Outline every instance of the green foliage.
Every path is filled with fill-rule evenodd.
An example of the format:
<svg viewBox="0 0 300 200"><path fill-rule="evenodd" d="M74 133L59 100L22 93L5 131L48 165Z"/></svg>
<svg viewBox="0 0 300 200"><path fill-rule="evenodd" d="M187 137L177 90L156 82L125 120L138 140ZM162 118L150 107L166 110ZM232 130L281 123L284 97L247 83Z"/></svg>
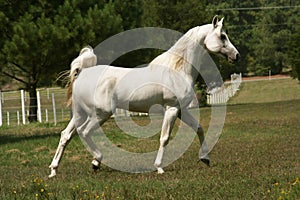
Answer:
<svg viewBox="0 0 300 200"><path fill-rule="evenodd" d="M299 27L300 22L300 18L297 18L297 21L295 21L291 22L299 25L294 28L293 29L294 33L291 37L289 43L290 47L289 45L288 53L290 54L290 61L292 68L292 75L294 78L298 78L299 82L300 80L300 25Z"/></svg>
<svg viewBox="0 0 300 200"><path fill-rule="evenodd" d="M90 44L94 46L110 36L123 30L144 26L155 26L168 28L184 32L195 26L210 22L213 15L218 14L225 17L225 30L229 32L230 38L240 51L242 58L240 63L231 65L222 59L215 59L225 79L233 72L239 72L260 75L266 75L270 69L274 75L280 73L285 68L293 67L293 76L297 76L297 57L289 54L296 55L299 48L297 44L299 29L299 6L296 1L249 1L223 1L219 0L209 1L188 0L184 1L171 0L173 1L143 0L123 1L119 0L113 1L104 0L98 1L75 1L71 0L47 2L43 0L37 1L28 0L16 3L3 1L0 12L1 36L1 53L0 57L1 69L9 76L29 84L36 82L41 86L53 84L58 72L68 68L70 62L84 45ZM150 51L136 52L119 60L116 64L132 67L138 62L133 60L141 59L148 62L159 53ZM261 7L276 7L279 6L296 6L291 8L281 9L277 8L269 9L250 9ZM248 9L230 9L232 8L250 8ZM14 11L18 10L18 16Z"/></svg>
<svg viewBox="0 0 300 200"><path fill-rule="evenodd" d="M170 0L165 0L161 1L157 0L151 1L153 0L144 0L144 5L143 24L147 26L151 26L168 28L176 30L181 32L185 32L189 29L193 27L201 25L205 23L210 23L213 16L208 16L208 14L204 11L206 6L205 1L191 0L182 1L176 0L168 1Z"/></svg>
<svg viewBox="0 0 300 200"><path fill-rule="evenodd" d="M0 32L1 40L0 72L5 75L22 83L24 88L30 93L30 117L33 116L32 120L36 122L36 88L39 86L51 85L59 72L65 69L69 69L69 65L71 61L82 47L88 44L94 45L108 37L110 35L122 31L122 20L119 15L115 12L113 3L109 2L105 4L96 4L92 2L80 1L71 1L67 0L62 3L57 2L49 3L45 1L35 1L31 2L27 1L17 2L5 2L0 11L0 22L5 28ZM17 6L19 9L19 16L14 12Z"/></svg>
<svg viewBox="0 0 300 200"><path fill-rule="evenodd" d="M241 53L242 59L238 65L235 65L235 70L250 75L266 75L270 69L273 75L289 70L291 65L295 72L294 65L291 61L290 49L295 52L300 47L295 45L291 48L290 41L298 33L294 30L299 28L299 2L293 1L286 1L282 0L278 1L261 1L257 0L253 1L248 0L244 1L236 1L234 0L228 1L215 0L208 4L207 8L211 11L216 12L226 18L225 26L229 33L229 35L233 42Z"/></svg>
<svg viewBox="0 0 300 200"><path fill-rule="evenodd" d="M95 45L109 36L122 30L122 18L114 11L114 5L110 2L104 5L90 3L83 1L70 1L66 0L63 4L34 2L27 7L20 9L25 11L19 17L15 19L15 14L11 13L15 5L7 5L8 9L0 12L1 23L6 25L5 31L2 31L2 38L3 47L1 50L1 71L12 77L24 82L24 84L31 84L31 79L43 85L47 84L51 84L56 74L64 69L68 69L71 61L82 47L88 44Z"/></svg>

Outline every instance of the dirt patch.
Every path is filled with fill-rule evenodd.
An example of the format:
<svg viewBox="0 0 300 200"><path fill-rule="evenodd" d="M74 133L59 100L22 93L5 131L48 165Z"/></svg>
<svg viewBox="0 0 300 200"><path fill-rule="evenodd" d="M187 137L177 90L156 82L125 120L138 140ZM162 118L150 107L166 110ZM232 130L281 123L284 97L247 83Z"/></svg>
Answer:
<svg viewBox="0 0 300 200"><path fill-rule="evenodd" d="M22 152L18 149L9 149L11 150L7 150L6 153L20 153Z"/></svg>
<svg viewBox="0 0 300 200"><path fill-rule="evenodd" d="M48 151L49 150L47 146L40 146L42 147L38 147L33 150L33 152L37 152L35 153L43 151Z"/></svg>

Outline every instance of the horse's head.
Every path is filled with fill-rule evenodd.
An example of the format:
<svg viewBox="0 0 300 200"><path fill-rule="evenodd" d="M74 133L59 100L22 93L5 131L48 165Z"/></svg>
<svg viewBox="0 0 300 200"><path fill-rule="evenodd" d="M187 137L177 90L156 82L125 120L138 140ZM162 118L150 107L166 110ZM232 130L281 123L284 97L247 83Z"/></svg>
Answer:
<svg viewBox="0 0 300 200"><path fill-rule="evenodd" d="M219 21L217 16L215 16L212 21L212 27L208 33L204 41L204 45L207 49L210 52L219 54L223 55L227 57L229 61L236 61L238 60L240 56L238 51L230 41L226 33L222 30L224 17Z"/></svg>

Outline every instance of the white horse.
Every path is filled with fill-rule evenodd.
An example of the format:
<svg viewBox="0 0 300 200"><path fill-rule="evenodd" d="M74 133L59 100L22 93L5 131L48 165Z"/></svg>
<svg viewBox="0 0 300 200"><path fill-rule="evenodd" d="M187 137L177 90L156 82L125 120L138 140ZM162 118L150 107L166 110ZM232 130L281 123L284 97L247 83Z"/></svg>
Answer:
<svg viewBox="0 0 300 200"><path fill-rule="evenodd" d="M148 112L152 105L159 104L165 109L160 138L160 144L154 165L157 169L158 173L163 173L162 162L164 151L169 139L176 118L179 118L192 128L197 134L199 138L202 150L200 156L200 160L209 165L209 151L205 144L203 129L199 123L189 112L187 108L194 96L193 87L198 74L201 63L201 49L202 47L208 51L226 56L229 61L235 61L239 58L239 54L237 50L233 45L224 31L222 31L223 22L223 18L219 21L216 15L211 24L195 27L191 29L174 44L169 50L155 58L147 67L130 69L103 65L93 67L96 63L96 58L91 47L87 47L82 50L79 56L71 64L70 80L68 96L72 102L74 115L65 130L62 131L60 141L56 153L50 166L51 172L50 177L54 177L64 150L73 135L77 131L88 144L94 158L92 162L94 169L98 169L102 158L102 154L91 138L91 134L96 127L101 125L110 118L117 108L127 109L131 111ZM93 77L97 77L97 81L86 80L86 77ZM137 89L137 85L146 85L141 89Z"/></svg>

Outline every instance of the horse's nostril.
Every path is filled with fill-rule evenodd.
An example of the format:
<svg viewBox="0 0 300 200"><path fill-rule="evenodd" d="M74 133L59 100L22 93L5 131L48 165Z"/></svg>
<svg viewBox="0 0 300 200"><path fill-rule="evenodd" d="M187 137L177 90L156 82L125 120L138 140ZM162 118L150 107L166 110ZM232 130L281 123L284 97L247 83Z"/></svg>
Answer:
<svg viewBox="0 0 300 200"><path fill-rule="evenodd" d="M236 55L236 60L237 62L240 58L240 54L238 52Z"/></svg>

